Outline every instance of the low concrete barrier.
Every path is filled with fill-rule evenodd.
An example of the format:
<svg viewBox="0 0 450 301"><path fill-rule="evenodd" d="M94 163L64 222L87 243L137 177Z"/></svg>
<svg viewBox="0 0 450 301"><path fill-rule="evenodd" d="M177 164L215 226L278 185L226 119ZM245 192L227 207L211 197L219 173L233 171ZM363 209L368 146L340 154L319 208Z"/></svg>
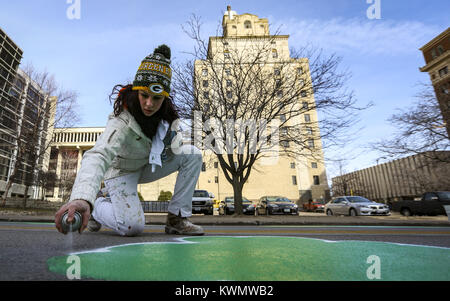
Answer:
<svg viewBox="0 0 450 301"><path fill-rule="evenodd" d="M44 200L38 199L27 199L25 203L23 198L7 198L6 201L5 206L2 208L9 208L28 209L32 209L53 210L57 210L65 203L63 202L52 202Z"/></svg>
<svg viewBox="0 0 450 301"><path fill-rule="evenodd" d="M169 201L141 201L141 204L143 208L144 213L158 213L156 212L167 213L168 211L168 209Z"/></svg>

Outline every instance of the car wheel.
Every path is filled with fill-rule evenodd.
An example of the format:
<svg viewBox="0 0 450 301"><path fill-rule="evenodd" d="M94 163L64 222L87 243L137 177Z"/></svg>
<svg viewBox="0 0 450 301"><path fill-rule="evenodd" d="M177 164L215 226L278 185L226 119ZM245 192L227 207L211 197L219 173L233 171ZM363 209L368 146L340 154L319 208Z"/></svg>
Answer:
<svg viewBox="0 0 450 301"><path fill-rule="evenodd" d="M411 212L409 208L404 208L401 210L401 214L404 216L411 216Z"/></svg>
<svg viewBox="0 0 450 301"><path fill-rule="evenodd" d="M326 215L329 216L333 216L333 212L329 209L326 211Z"/></svg>
<svg viewBox="0 0 450 301"><path fill-rule="evenodd" d="M357 212L354 208L351 208L349 212L350 214L350 216L357 216L358 215Z"/></svg>

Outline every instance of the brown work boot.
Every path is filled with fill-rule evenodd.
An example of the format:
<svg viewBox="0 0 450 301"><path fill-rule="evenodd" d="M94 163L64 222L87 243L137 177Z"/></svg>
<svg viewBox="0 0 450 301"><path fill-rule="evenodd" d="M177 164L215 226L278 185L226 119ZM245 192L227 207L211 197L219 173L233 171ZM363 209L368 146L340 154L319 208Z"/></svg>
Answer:
<svg viewBox="0 0 450 301"><path fill-rule="evenodd" d="M165 229L166 234L190 235L204 235L204 232L202 227L195 225L191 222L185 217L178 216L173 214L169 212L167 218Z"/></svg>

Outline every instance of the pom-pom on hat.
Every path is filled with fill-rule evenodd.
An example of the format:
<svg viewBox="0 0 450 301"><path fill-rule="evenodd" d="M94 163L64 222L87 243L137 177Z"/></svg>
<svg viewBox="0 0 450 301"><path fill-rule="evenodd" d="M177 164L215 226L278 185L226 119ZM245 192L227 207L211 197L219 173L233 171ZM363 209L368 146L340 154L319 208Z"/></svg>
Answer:
<svg viewBox="0 0 450 301"><path fill-rule="evenodd" d="M148 55L142 62L137 71L133 84L133 90L142 90L152 95L163 95L168 97L170 93L170 88L172 72L170 67L171 49L166 45L164 44L157 47L152 54Z"/></svg>

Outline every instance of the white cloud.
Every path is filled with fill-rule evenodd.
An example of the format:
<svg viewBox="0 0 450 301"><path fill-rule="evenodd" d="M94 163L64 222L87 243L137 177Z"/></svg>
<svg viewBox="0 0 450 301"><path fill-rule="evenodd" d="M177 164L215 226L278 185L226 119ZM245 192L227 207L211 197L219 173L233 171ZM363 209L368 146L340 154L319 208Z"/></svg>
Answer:
<svg viewBox="0 0 450 301"><path fill-rule="evenodd" d="M276 20L271 27L272 31L280 28L281 33L285 33L290 35L290 46L300 46L306 43L310 43L316 46L334 51L356 51L360 54L378 55L376 54L399 55L404 54L412 51L416 51L434 37L441 32L440 28L415 21L395 21L354 19L345 19L337 18L326 21L317 19L309 20Z"/></svg>

